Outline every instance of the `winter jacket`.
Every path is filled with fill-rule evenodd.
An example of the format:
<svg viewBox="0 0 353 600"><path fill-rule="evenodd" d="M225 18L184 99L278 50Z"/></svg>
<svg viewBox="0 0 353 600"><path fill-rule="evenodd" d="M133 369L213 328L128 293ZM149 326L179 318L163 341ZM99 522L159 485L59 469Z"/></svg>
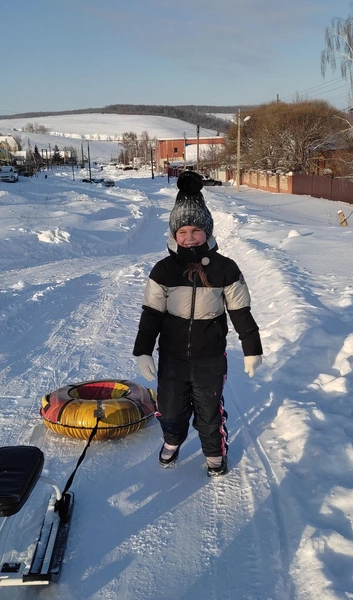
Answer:
<svg viewBox="0 0 353 600"><path fill-rule="evenodd" d="M235 262L217 252L218 248L215 240L212 236L205 244L192 248L181 248L171 236L168 242L169 256L158 262L152 269L146 287L143 302L143 309L133 352L136 357L143 354L152 355L158 335L159 337L159 350L184 360L194 360L212 357L222 354L226 347L226 338L228 331L226 309L242 344L244 355L261 355L262 349L258 327L250 311L250 297L248 289L240 270ZM210 287L204 286L197 272L193 272L193 281L189 280L186 273L189 262L201 262Z"/></svg>

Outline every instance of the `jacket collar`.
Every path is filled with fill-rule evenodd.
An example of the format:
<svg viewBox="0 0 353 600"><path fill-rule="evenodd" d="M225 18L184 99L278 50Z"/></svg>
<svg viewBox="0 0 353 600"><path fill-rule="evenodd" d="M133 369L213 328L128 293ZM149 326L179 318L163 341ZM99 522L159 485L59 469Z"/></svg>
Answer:
<svg viewBox="0 0 353 600"><path fill-rule="evenodd" d="M218 246L216 240L212 235L203 245L189 248L185 248L178 245L174 237L170 234L168 239L168 243L167 245L169 253L180 262L186 263L191 262L201 262L204 257L207 257L211 260L212 255L218 250Z"/></svg>

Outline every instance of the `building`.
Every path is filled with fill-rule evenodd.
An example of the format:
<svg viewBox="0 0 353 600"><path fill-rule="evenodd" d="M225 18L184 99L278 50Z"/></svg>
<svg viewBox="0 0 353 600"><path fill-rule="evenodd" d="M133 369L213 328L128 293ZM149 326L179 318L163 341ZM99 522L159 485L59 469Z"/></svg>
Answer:
<svg viewBox="0 0 353 600"><path fill-rule="evenodd" d="M13 152L14 152L20 149L19 148L18 144L12 135L6 136L0 135L0 146L1 146L7 149L8 151Z"/></svg>
<svg viewBox="0 0 353 600"><path fill-rule="evenodd" d="M197 160L197 147L199 147L199 155L209 152L211 148L219 145L223 145L225 141L223 137L217 136L213 137L209 137L179 138L175 139L171 138L158 139L155 150L156 169L158 173L167 172L167 164L170 163L187 162L190 167L191 162L195 167Z"/></svg>

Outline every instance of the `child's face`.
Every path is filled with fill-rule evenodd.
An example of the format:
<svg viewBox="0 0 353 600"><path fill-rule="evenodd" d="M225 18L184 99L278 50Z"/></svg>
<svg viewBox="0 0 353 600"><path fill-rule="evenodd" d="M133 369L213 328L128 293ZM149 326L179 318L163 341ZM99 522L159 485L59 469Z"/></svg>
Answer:
<svg viewBox="0 0 353 600"><path fill-rule="evenodd" d="M206 232L198 227L192 226L183 226L177 230L176 235L176 240L179 246L186 247L186 248L191 247L200 246L206 242Z"/></svg>

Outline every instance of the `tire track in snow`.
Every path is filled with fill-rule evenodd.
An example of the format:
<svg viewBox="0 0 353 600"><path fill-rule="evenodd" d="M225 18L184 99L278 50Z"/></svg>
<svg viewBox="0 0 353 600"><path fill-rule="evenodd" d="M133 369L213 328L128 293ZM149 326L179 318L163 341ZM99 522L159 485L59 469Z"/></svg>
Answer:
<svg viewBox="0 0 353 600"><path fill-rule="evenodd" d="M234 464L234 457L230 451L229 460L229 472L224 478L212 479L202 486L193 504L188 506L188 524L190 528L195 527L195 523L199 523L199 531L193 535L198 536L195 545L198 549L194 568L195 574L201 567L202 573L195 597L201 596L208 600L218 600L220 580L222 581L222 600L244 599L249 600L290 600L293 596L291 590L287 589L288 567L288 555L285 543L285 528L279 516L278 504L272 499L275 491L271 478L271 470L265 468L257 450L257 446L247 431L246 425L239 417L240 429L234 436L244 438L244 451L241 462ZM193 598L191 593L184 598ZM229 410L234 412L235 404ZM188 535L185 530L184 536L186 540Z"/></svg>
<svg viewBox="0 0 353 600"><path fill-rule="evenodd" d="M161 257L157 255L149 255L149 260L142 254L99 259L73 259L3 274L3 285L16 300L7 324L11 332L15 331L16 335L11 337L7 350L12 353L17 370L16 390L21 379L23 395L17 398L15 407L9 398L7 412L3 405L1 419L9 421L8 436L4 439L4 426L2 430L2 445L32 444L41 448L45 455L45 470L62 488L72 471L83 449L85 442L62 437L50 431L38 422L39 401L38 396L74 381L95 378L116 377L135 378L135 362L131 355L125 356L129 341L132 347L141 310L143 291L148 273L153 263ZM37 485L28 502L19 516L6 521L3 526L0 553L9 552L6 546L8 539L13 547L18 546L15 535L17 530L24 530L17 524L25 522L37 492ZM32 321L21 320L21 313L29 314L27 302L33 303ZM9 383L9 395L13 379L5 371L2 378ZM25 361L22 356L26 343L30 349ZM19 416L18 404L23 401L23 408ZM11 561L16 555L10 550Z"/></svg>
<svg viewBox="0 0 353 600"><path fill-rule="evenodd" d="M288 263L288 258L281 253L273 259L267 254L263 244L247 238L247 229L242 230L245 223L260 220L257 215L247 215L246 206L241 206L241 214L234 213L234 201L230 200L230 213L226 217L224 212L217 214L217 208L211 207L216 223L217 239L221 249L226 252L229 246L231 257L236 260L246 276L253 301L255 319L257 310L265 321L267 329L273 336L273 325L276 324L278 343L277 351L291 340L294 330L298 337L306 326L308 305L301 290L297 286L293 288L293 283L288 274L293 270L293 265ZM240 392L246 398L249 391L241 381L229 376L225 392L227 408L232 404L241 423L241 434L246 449L241 464L250 459L247 469L257 468L257 474L254 482L249 484L255 506L259 502L258 479L260 478L269 491L269 496L262 499L264 510L272 513L274 529L278 538L278 565L272 565L278 572L278 586L275 597L279 600L295 598L295 592L289 575L290 565L290 554L286 521L281 506L282 500L278 481L270 461L247 416L240 397ZM239 348L239 344L233 332L229 337L228 348ZM289 328L283 327L283 320L290 310L292 318ZM265 350L267 332L261 327ZM276 288L270 285L270 278L277 282ZM213 198L215 207L217 206L217 192ZM266 557L262 556L264 570L266 566ZM273 324L271 317L278 319ZM224 196L219 194L224 204ZM280 358L276 352L276 359ZM254 520L258 520L255 513ZM266 572L261 568L259 572ZM263 512L258 509L259 515Z"/></svg>
<svg viewBox="0 0 353 600"><path fill-rule="evenodd" d="M212 480L202 495L202 502L205 519L202 529L202 552L211 588L210 598L217 600L218 580L222 577L222 588L226 589L228 593L222 595L223 600L231 600L236 597L241 598L256 599L265 598L262 579L263 567L261 559L261 545L259 534L252 520L254 509L254 501L249 481L245 470L242 465L230 470L225 479ZM229 552L234 556L234 562L229 559Z"/></svg>
<svg viewBox="0 0 353 600"><path fill-rule="evenodd" d="M277 570L279 578L279 587L276 598L279 600L290 600L295 598L295 591L289 576L290 568L290 554L286 521L282 508L283 499L280 494L279 483L269 460L259 440L254 432L248 419L243 413L238 392L232 382L228 382L227 404L231 403L238 413L241 424L241 433L246 451L249 455L251 468L258 465L258 469L252 483L251 488L255 498L258 497L258 487L259 479L262 479L264 485L268 487L269 497L261 499L264 505L263 512L272 511L273 520L272 534L276 536L278 540L278 563ZM265 554L268 550L265 545ZM270 514L269 523L272 520Z"/></svg>
<svg viewBox="0 0 353 600"><path fill-rule="evenodd" d="M104 368L107 353L100 350L99 344L104 340L104 345L111 346L112 352L119 361L119 349L115 343L118 334L122 336L121 345L125 346L127 337L131 329L131 315L140 308L145 275L143 268L132 265L129 259L126 267L104 273L93 301L91 296L78 303L73 310L69 310L65 319L61 318L55 325L46 343L44 353L40 336L36 342L35 332L39 324L32 331L32 346L37 349L37 358L34 351L31 366L22 377L28 379L28 386L37 389L43 388L45 378L53 384L46 391L67 383L65 379L69 377L78 380L95 377L91 365L97 363L100 369ZM64 437L52 432L42 424L38 424L38 409L35 400L28 405L21 420L17 420L16 433L13 427L9 427L9 436L5 441L7 445L30 444L41 448L45 455L44 473L50 475L62 490L85 445L84 441ZM44 486L39 483L21 513L5 521L1 533L0 555L7 561L24 560L23 553L13 549L24 547L23 540L17 539L17 531L22 531L20 537L26 538L24 525L29 521L33 505L38 498L37 488ZM55 300L61 307L65 292L61 287L59 301L57 295ZM97 361L97 355L100 351L102 355L102 362ZM109 376L118 378L120 374L116 372ZM10 419L13 414L14 407L10 407ZM135 298L135 308L131 301L131 297ZM32 543L33 539L28 538L28 544ZM40 492L46 497L46 490Z"/></svg>

